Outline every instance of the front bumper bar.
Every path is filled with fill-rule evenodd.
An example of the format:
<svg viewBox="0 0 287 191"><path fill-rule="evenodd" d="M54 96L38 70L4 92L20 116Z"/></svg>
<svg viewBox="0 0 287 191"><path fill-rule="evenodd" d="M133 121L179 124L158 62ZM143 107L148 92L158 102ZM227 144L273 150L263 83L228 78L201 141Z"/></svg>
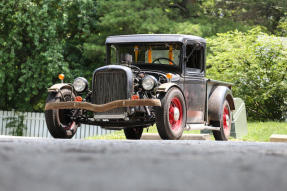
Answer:
<svg viewBox="0 0 287 191"><path fill-rule="evenodd" d="M94 112L105 112L114 109L124 107L146 106L161 106L161 101L158 99L141 99L137 100L118 100L114 101L104 104L96 105L98 104L93 104L86 102L76 102L72 101L66 102L61 102L47 103L45 107L45 110L64 109L83 109L88 110Z"/></svg>

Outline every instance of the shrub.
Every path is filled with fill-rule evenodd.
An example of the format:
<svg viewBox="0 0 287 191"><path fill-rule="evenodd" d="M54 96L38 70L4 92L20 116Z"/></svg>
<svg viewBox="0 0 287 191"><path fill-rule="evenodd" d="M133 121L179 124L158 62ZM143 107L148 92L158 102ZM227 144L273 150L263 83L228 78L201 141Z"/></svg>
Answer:
<svg viewBox="0 0 287 191"><path fill-rule="evenodd" d="M256 28L244 33L236 31L222 34L218 34L216 38L208 39L209 52L207 66L209 67L208 72L209 77L234 83L233 91L235 96L240 97L245 101L249 119L260 120L283 120L283 116L286 112L287 94L287 84L286 80L287 64L287 58L286 45L282 39L262 33L259 28Z"/></svg>

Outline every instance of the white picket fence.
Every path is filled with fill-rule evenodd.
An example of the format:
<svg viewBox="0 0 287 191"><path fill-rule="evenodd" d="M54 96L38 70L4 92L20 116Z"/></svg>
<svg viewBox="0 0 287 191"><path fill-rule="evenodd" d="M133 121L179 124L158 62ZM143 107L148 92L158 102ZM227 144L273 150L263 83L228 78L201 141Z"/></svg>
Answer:
<svg viewBox="0 0 287 191"><path fill-rule="evenodd" d="M44 113L28 112L20 113L20 114L24 114L25 118L24 119L24 124L25 124L27 128L24 132L23 136L32 137L41 137L50 138L52 137L49 132L47 128L45 120ZM77 132L73 138L76 139L80 139L93 136L99 135L103 135L107 134L112 133L112 131L103 129L97 126L87 125L83 125L82 123L81 127L78 128ZM0 111L0 135L11 135L12 133L12 129L6 128L6 124L9 122L8 117L14 117L19 115L16 112L12 111Z"/></svg>

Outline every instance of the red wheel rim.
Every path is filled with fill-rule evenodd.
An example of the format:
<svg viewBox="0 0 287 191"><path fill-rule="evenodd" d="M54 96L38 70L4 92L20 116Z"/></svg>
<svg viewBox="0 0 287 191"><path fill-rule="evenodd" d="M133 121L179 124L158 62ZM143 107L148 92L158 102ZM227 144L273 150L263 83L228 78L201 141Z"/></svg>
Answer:
<svg viewBox="0 0 287 191"><path fill-rule="evenodd" d="M223 113L223 128L225 136L228 137L230 136L231 126L230 119L231 121L230 116L230 112L228 107L227 104L224 108Z"/></svg>
<svg viewBox="0 0 287 191"><path fill-rule="evenodd" d="M179 99L180 98L175 97L171 100L169 108L169 121L171 128L173 131L177 131L181 126L182 125L183 113L182 105Z"/></svg>

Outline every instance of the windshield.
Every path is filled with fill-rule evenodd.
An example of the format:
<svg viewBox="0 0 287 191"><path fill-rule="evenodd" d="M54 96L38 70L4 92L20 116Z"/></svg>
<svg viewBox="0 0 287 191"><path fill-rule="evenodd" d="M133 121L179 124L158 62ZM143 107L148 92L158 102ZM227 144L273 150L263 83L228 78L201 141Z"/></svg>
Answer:
<svg viewBox="0 0 287 191"><path fill-rule="evenodd" d="M108 60L108 64L121 64L146 65L150 64L163 65L167 65L175 67L179 65L180 59L181 45L173 43L163 43L161 44L124 44L116 44L110 45L110 52Z"/></svg>

